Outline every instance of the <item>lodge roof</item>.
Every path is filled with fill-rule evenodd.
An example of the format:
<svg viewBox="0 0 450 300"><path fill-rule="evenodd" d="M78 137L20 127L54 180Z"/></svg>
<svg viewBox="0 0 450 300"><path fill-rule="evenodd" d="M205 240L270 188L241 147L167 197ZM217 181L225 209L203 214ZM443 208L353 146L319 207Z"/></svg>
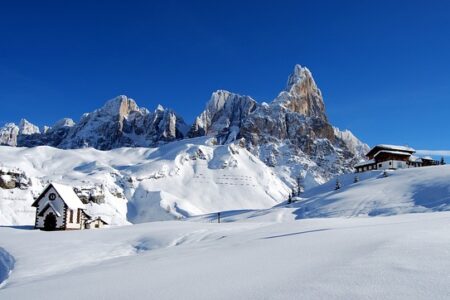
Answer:
<svg viewBox="0 0 450 300"><path fill-rule="evenodd" d="M415 153L415 149L412 148L407 146L390 145L386 144L380 144L375 146L365 155L368 156L373 156L378 152L382 150L390 151L394 151L410 153L410 154Z"/></svg>
<svg viewBox="0 0 450 300"><path fill-rule="evenodd" d="M377 152L374 156L375 157L379 155L379 154L383 154L384 153L397 155L404 156L411 156L411 153L407 152L398 151L386 150L381 150Z"/></svg>
<svg viewBox="0 0 450 300"><path fill-rule="evenodd" d="M353 167L363 167L363 166L375 164L375 160L371 159L372 160L363 161L358 163Z"/></svg>
<svg viewBox="0 0 450 300"><path fill-rule="evenodd" d="M429 156L426 156L422 157L422 160L435 160L431 157Z"/></svg>
<svg viewBox="0 0 450 300"><path fill-rule="evenodd" d="M414 162L420 162L418 163L422 162L422 159L413 155L411 155L411 158L410 156L409 161Z"/></svg>

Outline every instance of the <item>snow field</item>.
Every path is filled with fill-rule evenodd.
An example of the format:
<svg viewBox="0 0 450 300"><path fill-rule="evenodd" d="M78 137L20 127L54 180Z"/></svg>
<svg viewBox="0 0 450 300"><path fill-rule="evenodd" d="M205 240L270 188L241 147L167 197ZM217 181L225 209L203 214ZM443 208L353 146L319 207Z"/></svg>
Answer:
<svg viewBox="0 0 450 300"><path fill-rule="evenodd" d="M411 214L386 217L309 219L278 223L255 217L252 221L216 224L193 222L156 222L117 228L77 232L46 232L1 228L2 245L16 260L16 266L9 279L0 292L1 299L28 299L32 294L35 299L77 299L81 298L122 299L138 298L169 299L179 298L188 299L370 299L447 299L450 292L448 281L450 273L450 212Z"/></svg>

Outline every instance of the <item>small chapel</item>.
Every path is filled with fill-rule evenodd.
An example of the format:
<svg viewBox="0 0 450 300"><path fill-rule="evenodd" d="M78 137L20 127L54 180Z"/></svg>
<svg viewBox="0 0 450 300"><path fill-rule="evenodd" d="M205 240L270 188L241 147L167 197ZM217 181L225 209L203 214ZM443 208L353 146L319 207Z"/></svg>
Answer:
<svg viewBox="0 0 450 300"><path fill-rule="evenodd" d="M101 227L107 223L99 217L94 219L86 213L86 207L74 191L72 187L56 183L50 183L31 205L36 208L35 228L48 231L61 230L77 230Z"/></svg>

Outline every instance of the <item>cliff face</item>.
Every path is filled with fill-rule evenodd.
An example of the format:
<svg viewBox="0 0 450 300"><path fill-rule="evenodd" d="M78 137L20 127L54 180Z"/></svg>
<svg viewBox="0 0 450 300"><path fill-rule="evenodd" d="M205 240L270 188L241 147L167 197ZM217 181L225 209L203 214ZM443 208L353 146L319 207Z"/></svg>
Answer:
<svg viewBox="0 0 450 300"><path fill-rule="evenodd" d="M322 95L314 80L310 71L306 68L296 65L293 72L288 78L286 88L270 103L259 104L249 97L233 94L227 97L218 97L223 91L215 92L206 109L197 119L207 124L206 128L214 128L214 130L203 130L201 134L217 136L220 143L228 143L241 138L241 143L245 143L247 148L267 164L277 169L280 174L288 181L295 177L300 176L308 180L313 184L321 183L336 175L351 171L354 163L362 158L369 147L361 142L348 131L343 132L329 124ZM233 111L245 112L230 118L230 111L225 107L233 107ZM225 139L223 133L228 133ZM204 118L211 115L215 117Z"/></svg>
<svg viewBox="0 0 450 300"><path fill-rule="evenodd" d="M249 114L256 110L257 104L255 100L248 96L243 96L222 90L220 90L213 93L203 112L195 120L188 134L189 137L194 137L208 135L218 136L222 143L230 142L236 139L243 122L245 121Z"/></svg>

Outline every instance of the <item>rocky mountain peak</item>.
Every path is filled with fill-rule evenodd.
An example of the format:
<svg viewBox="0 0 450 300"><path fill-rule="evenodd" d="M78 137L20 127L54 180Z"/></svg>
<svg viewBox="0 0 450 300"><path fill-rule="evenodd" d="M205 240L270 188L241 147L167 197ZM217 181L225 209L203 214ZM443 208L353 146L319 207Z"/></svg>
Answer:
<svg viewBox="0 0 450 300"><path fill-rule="evenodd" d="M71 127L75 126L75 122L70 118L63 118L55 123L51 129L56 129L66 127Z"/></svg>
<svg viewBox="0 0 450 300"><path fill-rule="evenodd" d="M1 127L0 130L0 145L15 146L17 145L17 137L19 133L19 128L16 124L12 123L8 123Z"/></svg>
<svg viewBox="0 0 450 300"><path fill-rule="evenodd" d="M191 137L203 135L220 135L222 141L231 141L236 138L243 121L248 115L256 109L257 102L250 97L237 94L224 90L218 90L213 92L210 99L207 104L205 110L196 119L188 135Z"/></svg>
<svg viewBox="0 0 450 300"><path fill-rule="evenodd" d="M312 74L309 69L298 64L296 64L292 73L289 75L285 91L290 92L293 86L298 84L310 78L312 79Z"/></svg>
<svg viewBox="0 0 450 300"><path fill-rule="evenodd" d="M63 137L58 145L61 148L75 148L92 147L103 150L107 150L119 147L132 147L139 146L143 147L154 146L174 140L183 138L187 130L187 127L182 118L178 117L172 110L165 108L160 105L151 113L145 108L140 108L134 100L124 95L121 95L106 102L103 107L91 113L84 114L80 122L72 126L67 134Z"/></svg>
<svg viewBox="0 0 450 300"><path fill-rule="evenodd" d="M19 124L19 134L26 135L39 134L40 132L40 131L39 127L33 124L25 119L21 119L20 123Z"/></svg>
<svg viewBox="0 0 450 300"><path fill-rule="evenodd" d="M165 110L164 106L163 106L160 104L158 104L155 110L156 111L154 112L163 111Z"/></svg>
<svg viewBox="0 0 450 300"><path fill-rule="evenodd" d="M118 115L120 117L124 117L128 116L131 112L135 111L139 111L139 108L134 100L124 95L120 95L106 102L102 108L98 111L100 112L114 116Z"/></svg>
<svg viewBox="0 0 450 300"><path fill-rule="evenodd" d="M319 118L327 122L327 118L325 112L325 107L321 92L317 86L309 69L296 64L293 72L288 78L286 89L280 93L278 97L274 101L275 104L279 104L294 112L304 115L308 117Z"/></svg>

